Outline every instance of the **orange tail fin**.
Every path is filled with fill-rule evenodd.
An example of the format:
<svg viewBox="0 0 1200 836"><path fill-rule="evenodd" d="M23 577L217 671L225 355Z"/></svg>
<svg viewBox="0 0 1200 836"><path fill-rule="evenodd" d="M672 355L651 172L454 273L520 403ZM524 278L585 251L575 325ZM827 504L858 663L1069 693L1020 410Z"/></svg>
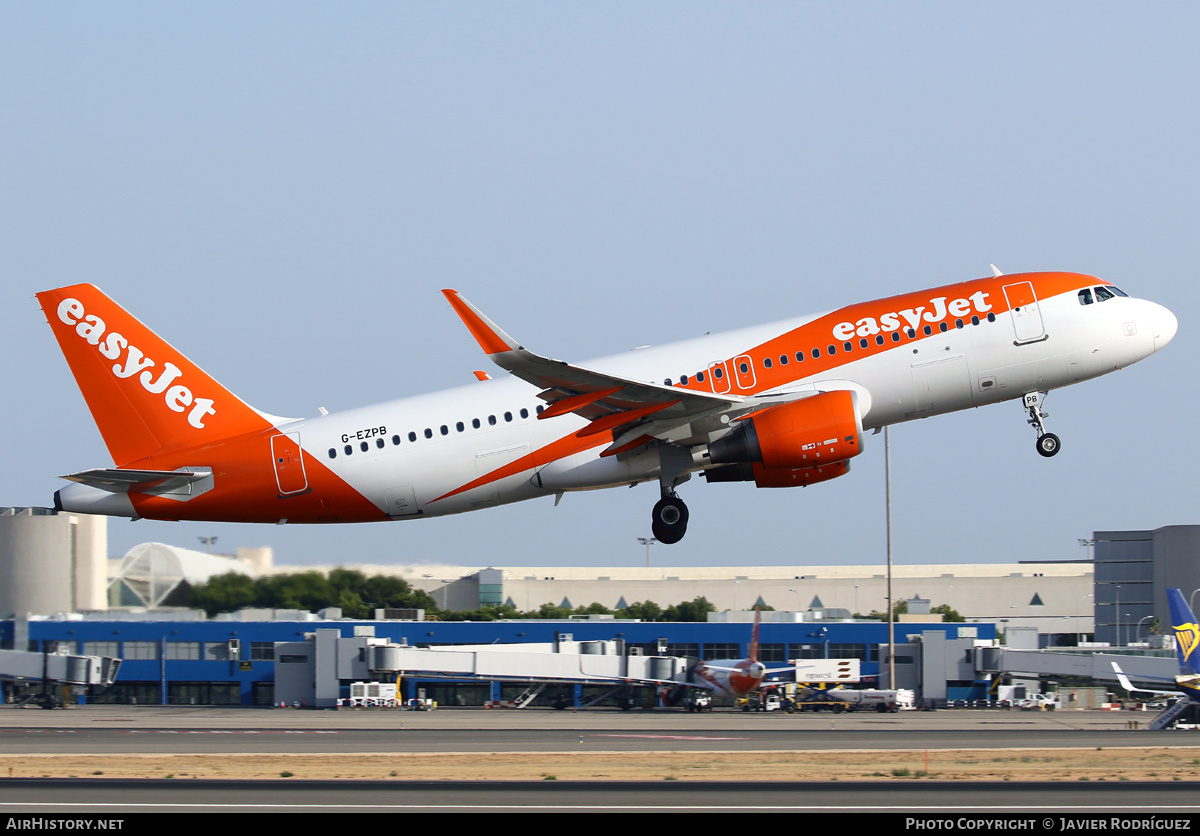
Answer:
<svg viewBox="0 0 1200 836"><path fill-rule="evenodd" d="M749 654L750 661L755 662L759 661L759 631L761 619L761 607L755 606L755 618Z"/></svg>
<svg viewBox="0 0 1200 836"><path fill-rule="evenodd" d="M271 426L268 417L252 409L92 285L82 284L36 294L115 464L131 465L163 449L196 445Z"/></svg>

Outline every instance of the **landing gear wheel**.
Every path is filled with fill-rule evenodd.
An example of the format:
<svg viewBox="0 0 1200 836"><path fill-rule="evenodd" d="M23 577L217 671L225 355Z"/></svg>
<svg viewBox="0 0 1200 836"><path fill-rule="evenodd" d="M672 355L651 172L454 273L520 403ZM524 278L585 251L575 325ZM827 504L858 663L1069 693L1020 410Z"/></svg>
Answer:
<svg viewBox="0 0 1200 836"><path fill-rule="evenodd" d="M1051 457L1057 454L1061 448L1061 443L1059 437L1052 433L1045 433L1037 438L1037 450L1040 455L1044 457Z"/></svg>
<svg viewBox="0 0 1200 836"><path fill-rule="evenodd" d="M652 512L652 533L659 542L666 544L673 544L681 540L686 532L689 515L688 509L682 500L675 496L667 496L659 500L655 505Z"/></svg>

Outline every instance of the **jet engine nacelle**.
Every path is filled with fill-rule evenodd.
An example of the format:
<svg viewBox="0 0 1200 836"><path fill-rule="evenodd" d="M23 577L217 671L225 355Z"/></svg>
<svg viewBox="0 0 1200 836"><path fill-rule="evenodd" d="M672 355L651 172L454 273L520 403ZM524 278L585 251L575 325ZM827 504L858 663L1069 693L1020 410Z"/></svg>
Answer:
<svg viewBox="0 0 1200 836"><path fill-rule="evenodd" d="M742 419L743 427L728 435L709 444L710 461L720 464L758 463L767 470L809 469L845 461L859 454L862 449L862 425L857 393L851 390L837 390L825 392L755 413Z"/></svg>
<svg viewBox="0 0 1200 836"><path fill-rule="evenodd" d="M753 481L758 488L802 487L830 480L846 474L851 466L847 460L824 465L806 468L772 469L765 468L761 463L742 463L726 465L705 471L704 474L708 482L732 482Z"/></svg>

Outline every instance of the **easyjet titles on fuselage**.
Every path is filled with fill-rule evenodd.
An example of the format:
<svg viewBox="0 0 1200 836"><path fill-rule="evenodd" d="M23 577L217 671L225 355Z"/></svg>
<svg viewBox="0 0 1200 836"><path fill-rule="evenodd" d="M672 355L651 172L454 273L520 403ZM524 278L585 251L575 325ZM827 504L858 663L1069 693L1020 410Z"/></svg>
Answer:
<svg viewBox="0 0 1200 836"><path fill-rule="evenodd" d="M164 402L170 410L182 414L190 407L187 417L188 424L198 429L204 429L203 417L216 413L213 399L196 397L188 387L174 382L183 375L182 370L169 361L163 363L163 368L156 381L149 369L157 364L116 330L106 333L107 327L103 319L87 314L82 303L75 298L66 298L57 307L58 319L70 326L74 326L77 334L99 350L100 354L110 360L119 360L122 351L126 351L124 363L118 362L111 367L112 374L121 379L128 379L136 374L142 387L150 394L164 394Z"/></svg>
<svg viewBox="0 0 1200 836"><path fill-rule="evenodd" d="M834 326L832 332L836 340L846 340L856 335L861 337L872 336L881 332L893 332L903 328L902 319L915 331L923 321L931 324L940 322L948 315L960 318L970 315L973 310L980 315L992 310L992 306L986 301L990 293L980 290L967 297L954 299L947 304L948 297L942 296L929 299L932 309L922 306L883 314L877 319L872 316L863 317L855 322L844 321Z"/></svg>

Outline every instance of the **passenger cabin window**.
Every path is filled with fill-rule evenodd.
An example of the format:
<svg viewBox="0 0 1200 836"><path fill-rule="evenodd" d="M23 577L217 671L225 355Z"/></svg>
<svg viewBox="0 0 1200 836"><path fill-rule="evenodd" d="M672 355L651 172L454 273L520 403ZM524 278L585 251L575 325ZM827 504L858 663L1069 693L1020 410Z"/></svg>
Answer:
<svg viewBox="0 0 1200 836"><path fill-rule="evenodd" d="M1078 294L1079 303L1082 305L1088 305L1093 304L1093 300L1092 293L1090 288L1083 288Z"/></svg>

